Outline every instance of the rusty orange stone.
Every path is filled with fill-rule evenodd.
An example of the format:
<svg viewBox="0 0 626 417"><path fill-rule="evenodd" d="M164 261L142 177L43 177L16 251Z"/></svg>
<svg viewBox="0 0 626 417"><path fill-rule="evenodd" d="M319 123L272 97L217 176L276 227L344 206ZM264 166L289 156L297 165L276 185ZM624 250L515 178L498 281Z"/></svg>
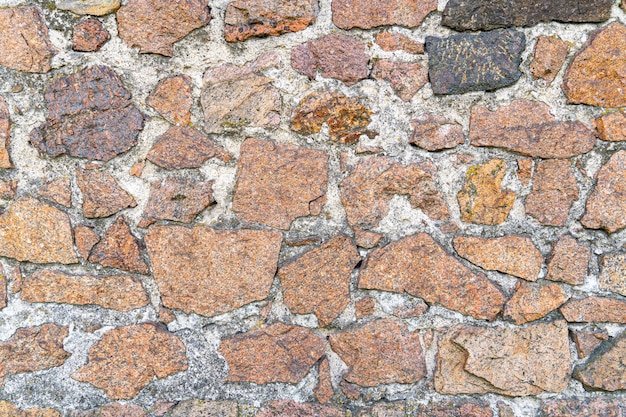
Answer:
<svg viewBox="0 0 626 417"><path fill-rule="evenodd" d="M333 0L331 5L332 11L333 23L338 27L346 30L354 28L369 29L380 26L392 25L396 25L408 27L417 27L422 23L426 16L437 9L437 0L424 0L420 1L404 0Z"/></svg>
<svg viewBox="0 0 626 417"><path fill-rule="evenodd" d="M613 233L626 227L626 181L622 181L626 173L626 151L621 150L611 156L607 163L600 169L597 175L597 182L594 190L587 201L586 210L581 222L585 227L593 229L602 229L609 233Z"/></svg>
<svg viewBox="0 0 626 417"><path fill-rule="evenodd" d="M537 41L535 47L533 60L530 66L531 72L535 78L539 78L545 80L549 86L557 75L566 59L569 49L569 45L564 41L557 37L544 36L540 36Z"/></svg>
<svg viewBox="0 0 626 417"><path fill-rule="evenodd" d="M155 88L151 93L146 100L146 104L152 107L168 121L171 123L185 126L189 124L191 119L191 115L190 111L194 101L192 91L192 81L190 77L186 75L178 75L160 80Z"/></svg>

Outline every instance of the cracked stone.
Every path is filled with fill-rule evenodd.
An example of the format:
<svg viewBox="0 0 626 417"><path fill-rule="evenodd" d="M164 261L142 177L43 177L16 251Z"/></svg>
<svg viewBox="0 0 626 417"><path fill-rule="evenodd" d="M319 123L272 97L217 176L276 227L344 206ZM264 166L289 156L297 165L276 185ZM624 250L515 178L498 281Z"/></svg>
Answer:
<svg viewBox="0 0 626 417"><path fill-rule="evenodd" d="M586 387L594 389L599 389L607 391L616 391L626 389L626 367L622 364L626 355L626 332L622 332L619 336L615 337L612 341L606 343L595 351L588 362L574 369L573 377L578 380Z"/></svg>
<svg viewBox="0 0 626 417"><path fill-rule="evenodd" d="M145 262L142 258L140 245L138 239L133 236L124 216L120 216L107 230L101 241L92 249L91 254L88 258L89 262L98 263L103 266L115 268L127 271L146 275L151 272Z"/></svg>
<svg viewBox="0 0 626 417"><path fill-rule="evenodd" d="M425 18L429 14L437 9L437 0L431 0L413 1L411 0L333 0L331 5L333 22L336 26L342 29L347 30L354 28L369 29L380 26L398 25L411 28L420 26Z"/></svg>
<svg viewBox="0 0 626 417"><path fill-rule="evenodd" d="M533 160L530 158L518 158L517 160L518 170L517 175L518 173L518 178L523 187L527 187L530 183L532 176L533 164Z"/></svg>
<svg viewBox="0 0 626 417"><path fill-rule="evenodd" d="M564 234L555 244L547 259L547 265L548 271L546 277L548 280L564 282L573 285L583 285L587 275L588 267L591 257L591 249L578 243L573 237Z"/></svg>
<svg viewBox="0 0 626 417"><path fill-rule="evenodd" d="M194 101L192 89L192 81L190 77L186 75L179 75L160 80L155 88L151 93L146 100L146 104L153 108L170 123L184 126L189 124L191 120L191 115L190 111Z"/></svg>
<svg viewBox="0 0 626 417"><path fill-rule="evenodd" d="M417 93L428 81L428 71L425 67L418 63L397 62L383 59L375 62L372 71L372 77L377 80L384 80L389 82L393 90L402 100L407 102L411 100Z"/></svg>
<svg viewBox="0 0 626 417"><path fill-rule="evenodd" d="M414 145L432 152L440 150L453 148L464 143L465 139L463 128L460 124L438 115L431 113L427 113L411 122L414 130L409 142Z"/></svg>
<svg viewBox="0 0 626 417"><path fill-rule="evenodd" d="M375 42L380 46L383 51L392 52L402 50L411 54L424 54L424 44L416 42L405 36L392 32L381 32L376 35Z"/></svg>
<svg viewBox="0 0 626 417"><path fill-rule="evenodd" d="M93 169L84 169L78 168L76 172L76 182L82 193L83 197L83 214L85 218L102 218L111 216L126 208L132 208L137 206L135 199L128 192L121 188L113 176L106 172Z"/></svg>
<svg viewBox="0 0 626 417"><path fill-rule="evenodd" d="M318 370L318 384L314 390L315 395L318 402L322 403L326 403L330 401L334 393L331 377L329 361L325 356L320 362Z"/></svg>
<svg viewBox="0 0 626 417"><path fill-rule="evenodd" d="M110 33L99 20L92 18L88 18L79 22L75 25L72 40L72 49L76 51L87 52L95 52L101 49L104 44L110 40Z"/></svg>
<svg viewBox="0 0 626 417"><path fill-rule="evenodd" d="M538 283L518 282L512 297L508 300L504 310L504 317L512 319L518 325L540 319L556 309L568 300L569 297L560 285L549 283Z"/></svg>
<svg viewBox="0 0 626 417"><path fill-rule="evenodd" d="M549 86L555 78L565 62L569 49L569 44L557 37L549 36L540 36L535 46L533 60L529 67L535 79L542 79L546 81Z"/></svg>

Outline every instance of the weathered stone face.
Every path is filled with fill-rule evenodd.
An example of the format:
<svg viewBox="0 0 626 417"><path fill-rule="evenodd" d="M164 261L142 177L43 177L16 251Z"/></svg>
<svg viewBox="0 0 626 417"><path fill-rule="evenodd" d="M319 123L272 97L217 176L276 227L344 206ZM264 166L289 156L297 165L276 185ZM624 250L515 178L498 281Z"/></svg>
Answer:
<svg viewBox="0 0 626 417"><path fill-rule="evenodd" d="M334 392L331 379L330 366L327 357L324 357L319 364L318 369L318 384L314 391L316 398L319 402L323 404L329 402L333 396Z"/></svg>
<svg viewBox="0 0 626 417"><path fill-rule="evenodd" d="M594 125L599 135L600 139L607 141L613 142L626 141L626 111L618 111L604 115L594 120Z"/></svg>
<svg viewBox="0 0 626 417"><path fill-rule="evenodd" d="M83 214L85 218L97 218L108 217L126 208L135 207L137 204L133 197L126 191L120 187L116 180L111 175L106 172L100 171L93 169L82 169L78 168L76 172L76 182L83 196Z"/></svg>
<svg viewBox="0 0 626 417"><path fill-rule="evenodd" d="M179 75L160 80L156 87L151 93L146 100L146 104L152 107L168 121L171 123L185 126L189 124L191 119L190 111L194 101L192 91L192 81L190 77L185 75Z"/></svg>
<svg viewBox="0 0 626 417"><path fill-rule="evenodd" d="M571 333L572 339L576 345L578 356L579 359L583 359L590 355L593 351L605 341L609 339L608 331L604 330L584 330L580 331L575 331Z"/></svg>
<svg viewBox="0 0 626 417"><path fill-rule="evenodd" d="M569 161L559 160L545 160L537 163L533 177L533 185L530 195L526 198L525 205L527 214L537 219L540 223L551 226L565 226L571 206L579 198L578 188L575 176L573 170Z"/></svg>
<svg viewBox="0 0 626 417"><path fill-rule="evenodd" d="M56 0L56 7L62 10L68 10L80 15L89 15L102 16L116 11L121 6L121 0Z"/></svg>
<svg viewBox="0 0 626 417"><path fill-rule="evenodd" d="M13 404L6 401L0 401L0 416L5 417L62 417L61 413L53 409L49 408L31 408L24 410L20 409Z"/></svg>
<svg viewBox="0 0 626 417"><path fill-rule="evenodd" d="M429 151L435 151L452 148L464 143L465 139L462 126L459 124L443 117L432 113L428 113L419 118L412 121L412 125L414 129L412 136L409 141L412 144Z"/></svg>
<svg viewBox="0 0 626 417"><path fill-rule="evenodd" d="M98 19L88 18L79 22L75 25L72 40L72 49L76 51L85 52L97 52L110 38L110 33L105 29L103 24Z"/></svg>
<svg viewBox="0 0 626 417"><path fill-rule="evenodd" d="M167 417L238 417L238 409L236 401L210 401L188 400L178 403L171 412L167 414Z"/></svg>
<svg viewBox="0 0 626 417"><path fill-rule="evenodd" d="M93 248L89 257L90 262L98 263L104 266L141 274L148 274L150 271L142 257L139 243L136 237L132 233L124 217L120 216L107 230L101 241Z"/></svg>
<svg viewBox="0 0 626 417"><path fill-rule="evenodd" d="M265 404L257 416L258 417L285 417L289 416L308 417L344 417L347 415L345 411L338 407L333 405L323 405L311 403L302 403L286 400L277 400Z"/></svg>
<svg viewBox="0 0 626 417"><path fill-rule="evenodd" d="M585 227L593 229L603 229L609 233L613 233L626 227L626 182L622 181L626 173L626 151L619 151L612 155L608 161L600 170L597 175L597 182L593 192L587 201L586 210L581 222Z"/></svg>
<svg viewBox="0 0 626 417"><path fill-rule="evenodd" d="M431 0L415 1L407 0L332 0L332 11L333 23L338 27L345 30L356 28L369 29L380 26L392 25L396 25L408 27L416 27L420 25L427 15L437 9L437 0Z"/></svg>
<svg viewBox="0 0 626 417"><path fill-rule="evenodd" d="M591 398L589 399L571 399L551 400L546 402L542 407L542 411L546 417L620 417L626 411L626 407L619 400L615 400L598 398Z"/></svg>
<svg viewBox="0 0 626 417"><path fill-rule="evenodd" d="M385 52L390 52L402 50L412 54L424 54L424 45L414 41L400 34L391 32L381 32L376 35L376 42Z"/></svg>
<svg viewBox="0 0 626 417"><path fill-rule="evenodd" d="M506 304L503 315L508 318L512 319L515 323L519 325L542 318L552 311L556 309L568 300L569 296L565 292L561 286L553 284L518 282L515 288L515 292Z"/></svg>
<svg viewBox="0 0 626 417"><path fill-rule="evenodd" d="M564 63L570 46L564 41L556 37L540 36L535 46L533 61L530 66L530 70L535 78L545 80L549 85L554 80Z"/></svg>
<svg viewBox="0 0 626 417"><path fill-rule="evenodd" d="M582 299L572 300L560 308L561 313L568 322L603 322L626 323L626 301L617 298L593 296L590 296Z"/></svg>
<svg viewBox="0 0 626 417"><path fill-rule="evenodd" d="M11 133L11 125L9 108L4 98L0 96L0 168L5 169L9 169L13 168L8 148L10 143Z"/></svg>
<svg viewBox="0 0 626 417"><path fill-rule="evenodd" d="M616 337L610 342L607 341L604 346L599 348L597 353L594 353L588 362L578 367L574 370L573 377L583 383L586 387L600 389L607 391L614 391L626 389L626 369L623 365L623 359L626 354L626 333L623 333Z"/></svg>
<svg viewBox="0 0 626 417"><path fill-rule="evenodd" d="M38 195L47 200L66 207L71 207L71 199L72 195L71 186L71 181L69 177L60 177L52 180L44 184L39 190Z"/></svg>
<svg viewBox="0 0 626 417"><path fill-rule="evenodd" d="M75 245L80 256L84 259L88 259L90 253L92 248L100 241L100 236L91 228L87 226L77 226L74 230Z"/></svg>
<svg viewBox="0 0 626 417"><path fill-rule="evenodd" d="M418 406L418 410L417 417L493 417L493 413L488 403L481 401L473 401L460 401L450 402L430 403L427 405L422 405Z"/></svg>
<svg viewBox="0 0 626 417"><path fill-rule="evenodd" d="M600 274L598 278L598 283L601 289L611 291L626 296L626 254L616 253L609 253L599 257Z"/></svg>
<svg viewBox="0 0 626 417"><path fill-rule="evenodd" d="M416 63L412 63L396 62L388 60L378 60L374 65L371 76L375 79L388 81L395 92L403 101L410 101L415 95L428 81L428 72L426 68L420 64Z"/></svg>
<svg viewBox="0 0 626 417"><path fill-rule="evenodd" d="M579 285L583 284L587 275L588 268L591 257L591 249L578 243L573 237L565 235L560 238L555 244L547 259L548 272L546 276L548 280L565 282L571 285Z"/></svg>

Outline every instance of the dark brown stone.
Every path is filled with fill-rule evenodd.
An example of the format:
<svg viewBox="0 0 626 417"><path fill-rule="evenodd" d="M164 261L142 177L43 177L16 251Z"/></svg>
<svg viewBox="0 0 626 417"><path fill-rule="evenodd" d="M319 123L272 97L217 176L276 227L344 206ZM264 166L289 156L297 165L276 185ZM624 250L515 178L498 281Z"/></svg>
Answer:
<svg viewBox="0 0 626 417"><path fill-rule="evenodd" d="M587 201L586 210L581 222L586 228L597 229L602 229L609 233L613 233L626 227L626 181L622 181L626 173L626 151L619 151L612 155L606 164L601 168L597 174L597 182L593 192Z"/></svg>
<svg viewBox="0 0 626 417"><path fill-rule="evenodd" d="M594 389L599 389L607 391L616 391L626 389L626 366L624 366L624 357L626 357L626 332L622 332L619 336L615 337L612 341L608 341L595 351L589 360L584 364L574 369L573 377L578 380L586 387Z"/></svg>
<svg viewBox="0 0 626 417"><path fill-rule="evenodd" d="M582 299L572 300L560 308L561 313L568 322L610 322L626 324L626 301L617 298L594 296L593 295Z"/></svg>
<svg viewBox="0 0 626 417"><path fill-rule="evenodd" d="M4 98L0 95L0 169L11 169L13 166L8 149L10 144L11 134L11 124L9 108Z"/></svg>
<svg viewBox="0 0 626 417"><path fill-rule="evenodd" d="M424 54L424 44L416 42L400 34L391 32L381 32L376 35L376 43L380 46L383 51L392 52L402 50L412 54Z"/></svg>
<svg viewBox="0 0 626 417"><path fill-rule="evenodd" d="M566 235L559 238L548 257L547 262L548 271L546 277L548 280L564 282L573 285L582 285L587 275L588 267L591 256L591 249L578 243L573 237Z"/></svg>
<svg viewBox="0 0 626 417"><path fill-rule="evenodd" d="M79 22L75 25L72 40L72 49L76 51L87 52L97 52L110 38L110 34L99 20L92 18L88 18Z"/></svg>
<svg viewBox="0 0 626 417"><path fill-rule="evenodd" d="M139 242L132 234L130 229L124 217L120 216L108 229L100 242L93 248L89 257L89 262L99 263L104 266L120 269L141 274L148 274L150 271L142 257Z"/></svg>
<svg viewBox="0 0 626 417"><path fill-rule="evenodd" d="M480 400L474 400L464 401L450 401L435 403L430 403L426 405L419 405L416 411L417 411L416 417L493 417L493 413L488 403Z"/></svg>
<svg viewBox="0 0 626 417"><path fill-rule="evenodd" d="M542 417L623 417L626 413L626 406L618 399L588 398L590 399L570 399L550 400L544 403L541 409Z"/></svg>
<svg viewBox="0 0 626 417"><path fill-rule="evenodd" d="M413 97L428 81L428 71L425 67L418 63L414 63L396 62L388 60L378 60L374 65L371 76L377 80L383 80L388 81L395 92L403 101L410 101Z"/></svg>
<svg viewBox="0 0 626 417"><path fill-rule="evenodd" d="M83 259L87 260L92 248L100 241L100 237L92 228L85 226L77 226L74 230L75 245L79 254Z"/></svg>
<svg viewBox="0 0 626 417"><path fill-rule="evenodd" d="M160 80L155 88L151 93L146 100L146 104L152 107L168 121L173 124L177 124L185 126L189 124L191 119L191 115L190 111L194 101L192 90L192 81L190 77L186 75L179 75Z"/></svg>
<svg viewBox="0 0 626 417"><path fill-rule="evenodd" d="M530 66L531 72L535 78L545 80L549 86L557 75L566 59L569 48L568 43L557 37L549 36L540 36L535 46L533 60Z"/></svg>
<svg viewBox="0 0 626 417"><path fill-rule="evenodd" d="M126 208L136 207L137 203L129 193L120 187L115 178L108 173L94 169L83 169L79 168L76 172L76 182L83 195L83 214L85 218L99 218L108 217Z"/></svg>
<svg viewBox="0 0 626 417"><path fill-rule="evenodd" d="M326 405L303 403L299 403L288 400L279 400L266 403L256 417L346 417L346 412L342 409L333 405Z"/></svg>
<svg viewBox="0 0 626 417"><path fill-rule="evenodd" d="M38 191L39 196L47 200L67 207L71 207L71 196L72 192L71 187L71 181L69 177L61 177L45 183Z"/></svg>
<svg viewBox="0 0 626 417"><path fill-rule="evenodd" d="M568 160L544 160L537 162L533 178L533 185L530 195L526 198L525 205L527 213L538 220L542 224L550 226L565 226L571 206L579 198L578 187L572 166Z"/></svg>
<svg viewBox="0 0 626 417"><path fill-rule="evenodd" d="M594 331L585 330L581 331L574 331L571 333L573 342L575 342L579 359L583 359L590 355L596 348L609 338L608 332L605 330L598 330Z"/></svg>
<svg viewBox="0 0 626 417"><path fill-rule="evenodd" d="M409 0L332 0L332 11L333 23L338 27L346 30L354 28L370 29L378 26L395 25L410 27L417 27L422 23L426 16L437 9L437 0L431 0L415 1Z"/></svg>
<svg viewBox="0 0 626 417"><path fill-rule="evenodd" d="M510 299L508 300L504 310L504 317L512 319L515 323L519 325L542 318L552 311L556 309L568 300L569 296L564 291L560 285L551 283L538 283L518 282L515 287L515 291Z"/></svg>
<svg viewBox="0 0 626 417"><path fill-rule="evenodd" d="M412 125L414 129L412 136L408 142L429 151L435 151L452 148L464 143L465 139L462 126L459 124L444 117L431 113L426 113L419 118L412 121Z"/></svg>

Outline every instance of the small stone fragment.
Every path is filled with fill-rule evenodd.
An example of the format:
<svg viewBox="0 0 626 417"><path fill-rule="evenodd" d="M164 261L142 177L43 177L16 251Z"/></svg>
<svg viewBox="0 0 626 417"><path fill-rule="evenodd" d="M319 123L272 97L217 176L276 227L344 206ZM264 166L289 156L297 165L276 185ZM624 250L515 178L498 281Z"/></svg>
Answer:
<svg viewBox="0 0 626 417"><path fill-rule="evenodd" d="M36 303L64 303L78 305L88 305L93 304L120 311L129 311L146 306L150 302L139 278L126 275L96 276L83 275L79 276L66 274L60 271L48 270L41 270L25 278L22 283L21 300Z"/></svg>
<svg viewBox="0 0 626 417"><path fill-rule="evenodd" d="M179 178L173 177L160 182L153 183L151 187L149 200L139 223L138 227L145 228L159 220L167 220L185 223L191 223L196 216L210 205L215 202L212 188L214 181L195 181L189 178Z"/></svg>
<svg viewBox="0 0 626 417"><path fill-rule="evenodd" d="M512 319L518 325L539 319L556 309L568 300L569 296L563 290L560 285L549 283L548 284L538 283L518 282L515 287L515 291L512 297L508 300L504 310L504 317Z"/></svg>
<svg viewBox="0 0 626 417"><path fill-rule="evenodd" d="M432 403L425 405L418 405L416 417L493 417L493 413L488 403L480 400L471 400L467 401L462 401L446 402Z"/></svg>
<svg viewBox="0 0 626 417"><path fill-rule="evenodd" d="M185 345L178 337L168 332L162 325L146 323L138 325L132 325L114 329L105 333L100 341L96 342L89 351L87 363L72 374L72 378L81 382L86 382L104 390L110 399L129 399L135 396L156 377L160 379L188 369Z"/></svg>
<svg viewBox="0 0 626 417"><path fill-rule="evenodd" d="M259 330L255 330L223 339L218 352L225 358L229 368L229 372L226 382L252 382L258 384L264 384L274 382L280 382L296 384L306 375L317 361L323 356L325 349L325 340L307 328L276 323Z"/></svg>
<svg viewBox="0 0 626 417"><path fill-rule="evenodd" d="M600 289L614 292L626 296L626 254L618 253L609 253L599 257L600 274L598 278L598 282Z"/></svg>
<svg viewBox="0 0 626 417"><path fill-rule="evenodd" d="M174 44L194 30L207 25L211 19L210 10L205 0L170 0L166 2L159 0L129 0L127 4L121 7L116 13L120 38L131 47L139 47L139 53L153 53L171 57L174 51Z"/></svg>
<svg viewBox="0 0 626 417"><path fill-rule="evenodd" d="M87 52L94 52L99 51L104 44L110 39L110 34L99 20L92 18L88 18L79 22L75 25L72 40L72 49L76 51Z"/></svg>
<svg viewBox="0 0 626 417"><path fill-rule="evenodd" d="M0 169L12 169L13 167L8 149L11 137L11 125L9 108L4 98L0 95Z"/></svg>
<svg viewBox="0 0 626 417"><path fill-rule="evenodd" d="M37 327L25 328L18 328L8 341L0 342L0 386L2 385L5 377L11 375L48 369L63 365L70 354L63 349L63 340L68 336L69 332L67 327L58 326L52 322Z"/></svg>
<svg viewBox="0 0 626 417"><path fill-rule="evenodd" d="M572 338L576 345L579 359L583 359L588 356L603 342L609 339L608 331L604 330L590 331L582 330L584 331L576 331L572 332Z"/></svg>
<svg viewBox="0 0 626 417"><path fill-rule="evenodd" d="M496 238L484 238L468 236L456 236L453 241L454 248L461 257L486 270L495 270L530 281L536 281L543 263L543 257L530 238L519 236L507 236Z"/></svg>
<svg viewBox="0 0 626 417"><path fill-rule="evenodd" d="M354 28L369 29L380 26L397 25L413 28L421 25L426 16L437 9L437 0L431 0L413 1L411 0L333 0L331 5L333 22L337 27L346 30Z"/></svg>
<svg viewBox="0 0 626 417"><path fill-rule="evenodd" d="M245 230L235 230L221 231L202 226L191 228L179 226L152 226L145 237L145 241L152 266L153 274L160 292L164 307L181 310L187 314L192 312L207 316L214 316L234 310L252 302L267 298L275 275L282 238L280 232Z"/></svg>
<svg viewBox="0 0 626 417"><path fill-rule="evenodd" d="M626 412L626 406L618 399L589 398L587 399L572 399L550 400L543 404L541 411L543 412L542 416L547 417L622 417Z"/></svg>
<svg viewBox="0 0 626 417"><path fill-rule="evenodd" d="M581 222L586 228L595 229L602 229L609 233L613 233L625 227L626 227L626 181L622 181L626 174L626 151L621 150L612 155L608 162L597 172L597 182L593 192L587 201L586 210Z"/></svg>
<svg viewBox="0 0 626 417"><path fill-rule="evenodd" d="M568 43L557 37L545 36L540 36L535 46L533 60L530 66L531 72L536 79L544 79L549 86L557 75L566 59L569 48Z"/></svg>
<svg viewBox="0 0 626 417"><path fill-rule="evenodd" d="M458 195L458 199L462 221L479 224L493 225L500 224L506 221L513 206L516 195L513 191L502 189L502 181L506 172L506 162L500 159L493 159L485 163L470 167L467 172L465 185Z"/></svg>
<svg viewBox="0 0 626 417"><path fill-rule="evenodd" d="M57 178L45 183L39 190L38 195L43 198L50 201L67 207L71 207L71 181L69 177L60 177L62 178Z"/></svg>
<svg viewBox="0 0 626 417"><path fill-rule="evenodd" d="M585 387L599 389L607 391L614 391L626 389L626 368L623 363L626 352L626 332L622 332L619 336L615 337L612 342L608 342L601 347L595 352L587 363L574 369L573 377L581 382Z"/></svg>
<svg viewBox="0 0 626 417"><path fill-rule="evenodd" d="M511 406L503 402L499 401L497 404L498 409L499 417L516 417L516 413L514 411Z"/></svg>
<svg viewBox="0 0 626 417"><path fill-rule="evenodd" d="M279 400L266 403L256 417L340 417L346 417L346 412L337 406L331 405L324 405L312 403L299 403L288 400Z"/></svg>
<svg viewBox="0 0 626 417"><path fill-rule="evenodd" d="M593 122L600 139L611 142L626 141L626 111L619 111L607 114L596 119Z"/></svg>
<svg viewBox="0 0 626 417"><path fill-rule="evenodd" d="M348 373L343 376L345 380L363 387L369 387L382 384L399 383L413 383L418 381L426 375L426 367L418 332L409 332L405 325L392 319L381 319L359 328L340 332L330 336L330 343L333 351L337 353L349 368Z"/></svg>
<svg viewBox="0 0 626 417"><path fill-rule="evenodd" d="M213 401L191 400L179 402L165 417L238 417L238 407L236 401Z"/></svg>
<svg viewBox="0 0 626 417"><path fill-rule="evenodd" d="M30 140L40 153L55 157L65 154L75 157L96 160L107 161L127 151L136 145L138 136L144 125L144 117L132 103L130 93L125 89L116 73L110 67L94 66L73 74L59 77L52 80L48 86L45 95L48 114L47 121L30 133Z"/></svg>
<svg viewBox="0 0 626 417"><path fill-rule="evenodd" d="M159 321L163 322L161 323L169 324L176 320L176 317L174 313L167 309L161 306L159 306L158 313Z"/></svg>
<svg viewBox="0 0 626 417"><path fill-rule="evenodd" d="M397 241L374 251L369 254L359 275L358 288L374 289L401 293L405 292L423 299L428 303L439 304L445 307L479 319L493 320L502 309L505 299L499 289L484 275L474 273L449 254L428 235L423 232Z"/></svg>
<svg viewBox="0 0 626 417"><path fill-rule="evenodd" d="M311 79L315 79L318 69L324 78L334 78L340 80L349 86L354 84L368 77L369 73L368 65L369 57L365 52L365 44L359 40L343 34L330 34L315 40L309 41L292 49L291 64L293 68L306 75Z"/></svg>
<svg viewBox="0 0 626 417"><path fill-rule="evenodd" d="M92 228L85 226L77 226L74 230L74 235L76 247L79 254L83 259L87 260L92 248L100 241L100 237Z"/></svg>
<svg viewBox="0 0 626 417"><path fill-rule="evenodd" d="M405 36L392 32L381 32L376 35L375 40L382 50L388 52L392 52L402 50L412 54L424 54L424 45L414 41Z"/></svg>
<svg viewBox="0 0 626 417"><path fill-rule="evenodd" d="M7 307L7 276L4 272L4 268L0 265L0 309L3 309Z"/></svg>
<svg viewBox="0 0 626 417"><path fill-rule="evenodd" d="M318 369L318 384L314 391L317 400L321 403L325 403L329 402L332 397L334 393L331 381L330 367L328 360L325 356L320 362Z"/></svg>
<svg viewBox="0 0 626 417"><path fill-rule="evenodd" d="M565 160L542 160L537 163L533 177L533 184L531 192L525 202L526 212L537 219L540 223L550 226L565 226L571 206L579 198L578 187L573 170L569 161Z"/></svg>
<svg viewBox="0 0 626 417"><path fill-rule="evenodd" d="M290 126L292 130L306 134L312 134L320 132L324 124L328 124L330 140L344 144L351 144L356 143L361 135L366 135L370 133L367 128L371 121L370 115L373 113L356 98L347 96L333 91L320 92L314 92L305 97L294 110Z"/></svg>
<svg viewBox="0 0 626 417"><path fill-rule="evenodd" d="M589 262L591 258L591 249L578 243L573 237L566 235L560 238L554 246L547 259L548 272L546 278L548 280L564 282L573 285L580 285L584 284L588 269Z"/></svg>
<svg viewBox="0 0 626 417"><path fill-rule="evenodd" d="M481 105L474 106L471 111L470 128L469 136L473 146L498 147L532 157L565 159L589 152L595 144L595 136L592 130L587 125L580 122L558 121L551 113L550 107L542 102L526 100L514 100L507 106L500 107L494 112Z"/></svg>
<svg viewBox="0 0 626 417"><path fill-rule="evenodd" d="M44 20L41 8L34 6L21 6L0 8L0 52L0 65L14 70L35 73L46 73L50 71L50 62L52 58L58 52L51 42L48 33L48 28Z"/></svg>
<svg viewBox="0 0 626 417"><path fill-rule="evenodd" d="M532 176L533 160L529 158L517 158L518 172L518 178L523 187L527 187L530 183L531 178Z"/></svg>
<svg viewBox="0 0 626 417"><path fill-rule="evenodd" d="M355 303L355 315L357 320L371 315L375 313L376 303L373 297L366 297L359 300Z"/></svg>
<svg viewBox="0 0 626 417"><path fill-rule="evenodd" d="M260 2L253 0L234 0L228 4L226 9L224 33L227 42L240 42L252 37L278 36L290 32L297 32L303 30L315 22L319 11L318 0L265 0Z"/></svg>
<svg viewBox="0 0 626 417"><path fill-rule="evenodd" d="M568 330L565 320L546 323L539 323L516 328L502 327L487 328L459 325L451 329L440 339L434 381L435 388L438 393L448 395L493 393L510 396L527 396L550 392L559 393L566 388L570 379L570 358Z"/></svg>
<svg viewBox="0 0 626 417"><path fill-rule="evenodd" d="M260 223L285 230L289 229L292 221L299 217L313 215L311 203L325 198L328 179L328 154L323 151L308 149L288 144L283 144L265 140L248 139L242 144L238 166L238 178L233 197L233 210L243 221Z"/></svg>
<svg viewBox="0 0 626 417"><path fill-rule="evenodd" d="M137 204L134 198L128 192L121 188L113 176L106 172L93 169L84 169L78 168L76 172L76 182L83 195L83 214L85 218L99 218L108 217L126 208L136 207Z"/></svg>
<svg viewBox="0 0 626 417"><path fill-rule="evenodd" d="M418 63L414 63L396 62L388 60L378 60L374 65L372 72L372 77L377 80L383 80L388 81L395 92L403 101L410 101L413 97L428 81L428 71L425 67Z"/></svg>
<svg viewBox="0 0 626 417"><path fill-rule="evenodd" d="M146 161L139 161L132 166L129 172L131 176L134 176L138 178L141 178L144 169L146 165Z"/></svg>
<svg viewBox="0 0 626 417"><path fill-rule="evenodd" d="M401 402L385 403L381 402L371 406L362 408L356 415L356 417L405 417L406 409L405 403Z"/></svg>
<svg viewBox="0 0 626 417"><path fill-rule="evenodd" d="M626 61L626 27L617 21L609 25L598 29L590 35L585 45L574 57L565 74L562 88L568 100L568 104L585 104L604 107L621 107L626 106ZM609 5L614 2L611 0L605 0Z"/></svg>
<svg viewBox="0 0 626 417"><path fill-rule="evenodd" d="M18 180L0 180L0 198L6 200L12 200L15 198L18 184Z"/></svg>
<svg viewBox="0 0 626 417"><path fill-rule="evenodd" d="M14 201L5 212L0 215L0 256L4 256L22 261L38 263L55 263L70 264L77 263L78 259L74 251L72 233L69 216L57 208L32 198L21 198Z"/></svg>
<svg viewBox="0 0 626 417"><path fill-rule="evenodd" d="M142 258L141 251L138 240L133 236L124 216L120 216L108 229L102 239L93 249L89 258L89 262L99 263L104 266L125 270L131 272L142 274L149 274L150 270Z"/></svg>
<svg viewBox="0 0 626 417"><path fill-rule="evenodd" d="M53 409L49 408L38 408L20 409L13 404L6 401L0 401L0 417L62 417L61 413Z"/></svg>
<svg viewBox="0 0 626 417"><path fill-rule="evenodd" d="M521 55L525 47L525 37L523 33L509 29L502 29L476 34L457 34L446 38L426 37L425 48L429 56L429 77L434 94L462 94L474 91L491 91L514 84L521 77L522 73L519 69L522 60Z"/></svg>
<svg viewBox="0 0 626 417"><path fill-rule="evenodd" d="M191 115L190 111L194 101L192 90L192 81L190 77L186 75L179 75L160 80L155 88L146 100L146 104L153 108L170 123L185 126L189 124L191 119Z"/></svg>
<svg viewBox="0 0 626 417"><path fill-rule="evenodd" d="M436 151L453 148L464 143L465 139L462 126L459 124L444 117L431 113L426 113L411 122L414 129L412 136L409 140L410 143L429 151Z"/></svg>
<svg viewBox="0 0 626 417"><path fill-rule="evenodd" d="M62 10L68 10L80 15L89 15L102 16L117 11L121 4L121 0L56 0L56 7Z"/></svg>
<svg viewBox="0 0 626 417"><path fill-rule="evenodd" d="M397 317L404 319L415 318L421 316L428 311L429 307L422 299L418 299L412 302L396 307L392 313Z"/></svg>

